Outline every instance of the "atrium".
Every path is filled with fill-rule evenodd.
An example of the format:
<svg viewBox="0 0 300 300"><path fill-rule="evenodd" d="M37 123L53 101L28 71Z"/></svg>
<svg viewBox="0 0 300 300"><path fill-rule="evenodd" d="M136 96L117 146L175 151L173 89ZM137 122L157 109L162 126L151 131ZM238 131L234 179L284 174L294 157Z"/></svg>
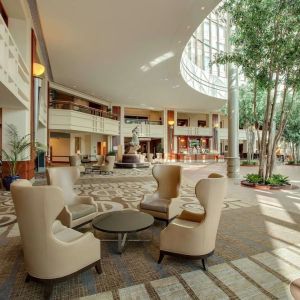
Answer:
<svg viewBox="0 0 300 300"><path fill-rule="evenodd" d="M0 0L0 295L0 299L98 299L103 300L180 299L300 299L300 2L280 0L133 0L125 1L109 0Z"/></svg>

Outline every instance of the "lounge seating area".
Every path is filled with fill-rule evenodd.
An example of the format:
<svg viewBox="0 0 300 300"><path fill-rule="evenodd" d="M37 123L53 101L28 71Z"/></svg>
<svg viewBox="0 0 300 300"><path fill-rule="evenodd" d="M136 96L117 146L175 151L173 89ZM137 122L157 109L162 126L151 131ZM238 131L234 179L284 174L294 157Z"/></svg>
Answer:
<svg viewBox="0 0 300 300"><path fill-rule="evenodd" d="M101 231L126 233L123 237L119 236L119 251L124 247L128 233L147 229L154 223L151 215L158 219L167 221L167 227L160 232L160 249L159 264L164 255L181 255L194 258L202 258L203 268L207 270L205 263L207 257L213 254L222 205L226 192L226 179L221 175L217 178L202 179L196 186L196 195L204 209L201 220L188 219L189 212L180 208L179 199L182 167L175 165L154 165L153 170L153 176L157 182L157 191L152 195L145 195L138 208L142 215L133 215L122 222L123 215L114 219L114 214L119 212L99 213L96 203L91 196L76 195L74 185L80 177L80 167L53 167L47 169L47 186L33 186L28 180L17 180L11 185L12 198L14 202L24 252L25 268L27 272L26 282L32 280L46 284L45 293L45 298L50 299L54 283L67 279L71 275L95 266L98 273L101 274L100 253L100 241L90 232L82 233L75 229L93 221L93 226ZM128 225L135 221L137 225ZM178 236L184 238L177 241ZM114 229L117 225L119 229ZM101 216L100 220L97 216Z"/></svg>
<svg viewBox="0 0 300 300"><path fill-rule="evenodd" d="M9 246L1 248L1 257L12 257L9 261L2 261L5 267L1 274L13 267L14 257L18 257L19 267L11 289L5 290L14 298L18 298L18 290L22 291L24 297L41 299L50 295L51 299L88 297L92 296L113 299L114 295L124 295L129 299L132 292L143 299L154 293L155 297L163 298L163 292L172 296L172 287L176 286L180 297L196 295L200 298L204 290L208 289L210 295L221 297L228 296L233 287L243 300L245 293L239 290L239 281L232 287L222 274L226 271L228 275L232 274L231 262L243 273L236 278L247 283L250 295L254 285L242 274L248 274L260 259L267 258L260 266L268 265L267 269L258 269L250 276L261 286L260 278L274 276L270 269L287 275L293 269L276 269L277 263L283 263L279 257L272 261L273 253L290 261L295 260L298 254L296 245L300 244L300 238L293 234L298 225L287 227L283 220L283 211L274 206L278 200L285 205L285 210L296 220L300 221L298 213L292 213L294 200L289 196L298 197L299 189L292 193L276 192L274 200L265 197L266 193L241 187L225 176L224 164L218 163L205 166L190 166L166 164L153 166L153 175L149 176L147 170L131 173L128 169L126 175L120 174L114 178L79 175L78 167L49 167L48 172L48 186L46 180L37 186L23 180L12 183L12 202L11 210L16 209L16 218L10 225L6 226L1 239ZM160 195L160 189L166 187L172 199L179 202L177 215L167 223L165 219L157 218L155 214L153 221L140 215L140 206L148 195ZM78 206L76 212L85 214L86 210L79 204L88 202L92 207L96 203L97 211L87 215L88 221L83 217L73 220L73 211L68 208L75 202ZM67 249L68 259L61 264L59 258L64 252L51 250L62 246ZM272 295L278 295L278 288L269 288ZM41 251L43 242L52 252ZM117 216L122 212L134 212L134 218L129 214ZM56 260L62 267L54 267L57 272L52 271ZM73 257L71 249L74 245L77 249ZM8 203L4 206L0 203L2 209L9 208ZM167 186L173 179L177 184ZM173 278L174 273L179 280L180 284ZM98 274L95 265L100 273L100 264L103 273ZM48 219L46 223L40 223L44 218ZM148 216L153 218L148 212L142 212ZM122 229L129 231L118 234ZM283 290L282 299L286 298ZM262 207L260 202L266 203ZM270 223L273 219L278 221ZM265 226L267 220L269 225Z"/></svg>

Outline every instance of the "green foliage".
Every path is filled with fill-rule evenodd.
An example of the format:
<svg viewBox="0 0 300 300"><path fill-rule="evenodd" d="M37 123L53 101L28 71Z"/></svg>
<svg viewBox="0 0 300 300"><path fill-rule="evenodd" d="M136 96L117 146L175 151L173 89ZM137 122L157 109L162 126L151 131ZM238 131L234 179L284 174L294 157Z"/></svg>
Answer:
<svg viewBox="0 0 300 300"><path fill-rule="evenodd" d="M253 166L257 165L257 162L255 161L249 160L251 161L245 160L243 161L241 161L241 165L244 166Z"/></svg>
<svg viewBox="0 0 300 300"><path fill-rule="evenodd" d="M116 156L115 151L109 151L107 154L107 156L115 156L115 154Z"/></svg>
<svg viewBox="0 0 300 300"><path fill-rule="evenodd" d="M157 146L156 151L158 153L163 153L164 151L164 150L161 143L160 142Z"/></svg>
<svg viewBox="0 0 300 300"><path fill-rule="evenodd" d="M299 36L300 30L300 1L272 0L226 0L218 12L229 17L229 26L230 30L229 45L230 52L217 54L213 63L222 64L234 64L245 76L249 85L248 90L241 92L241 126L246 127L254 123L257 127L262 126L262 131L259 148L260 153L259 168L259 174L265 179L271 177L274 164L276 147L283 133L286 124L289 119L289 115L294 103L298 101L297 94L300 88L300 40ZM294 134L285 133L290 137L295 138ZM277 126L273 127L274 121Z"/></svg>
<svg viewBox="0 0 300 300"><path fill-rule="evenodd" d="M287 122L283 135L286 141L292 143L296 145L300 145L300 101L297 101L294 106L293 106L288 119Z"/></svg>
<svg viewBox="0 0 300 300"><path fill-rule="evenodd" d="M289 165L295 165L296 162L293 160L291 160L286 163Z"/></svg>
<svg viewBox="0 0 300 300"><path fill-rule="evenodd" d="M258 184L263 183L263 179L260 175L256 174L247 174L245 177L246 181L250 182L248 183Z"/></svg>
<svg viewBox="0 0 300 300"><path fill-rule="evenodd" d="M257 120L254 113L253 98L253 90L254 88L252 83L248 83L248 84L241 86L239 90L239 120L241 128L246 128L250 126L254 126L257 121L257 127L263 126L263 120L265 103L265 91L261 88L257 90L256 107Z"/></svg>
<svg viewBox="0 0 300 300"><path fill-rule="evenodd" d="M46 147L39 143L32 143L29 133L23 137L19 136L17 128L12 124L7 125L8 146L9 150L2 149L2 154L3 160L8 162L9 167L11 176L16 176L18 173L18 161L25 160L29 158L30 156L29 152L31 148L38 151L42 150Z"/></svg>
<svg viewBox="0 0 300 300"><path fill-rule="evenodd" d="M271 177L266 180L266 184L271 185L281 185L279 186L285 185L289 183L288 178L287 176L284 176L280 174L273 174Z"/></svg>

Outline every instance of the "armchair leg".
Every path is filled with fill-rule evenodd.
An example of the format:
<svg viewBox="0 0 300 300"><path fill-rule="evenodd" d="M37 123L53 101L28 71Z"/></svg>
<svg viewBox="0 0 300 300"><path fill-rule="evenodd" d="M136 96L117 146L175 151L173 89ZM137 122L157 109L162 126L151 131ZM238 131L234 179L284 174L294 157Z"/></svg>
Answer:
<svg viewBox="0 0 300 300"><path fill-rule="evenodd" d="M207 258L202 258L202 264L204 271L207 271L207 265L206 267Z"/></svg>
<svg viewBox="0 0 300 300"><path fill-rule="evenodd" d="M31 280L31 277L28 273L25 279L26 284L27 283Z"/></svg>
<svg viewBox="0 0 300 300"><path fill-rule="evenodd" d="M101 274L102 273L102 269L101 262L102 261L98 260L95 266L95 268L98 274Z"/></svg>
<svg viewBox="0 0 300 300"><path fill-rule="evenodd" d="M163 259L165 254L161 251L160 250L160 255L158 260L158 264L160 264L161 263Z"/></svg>

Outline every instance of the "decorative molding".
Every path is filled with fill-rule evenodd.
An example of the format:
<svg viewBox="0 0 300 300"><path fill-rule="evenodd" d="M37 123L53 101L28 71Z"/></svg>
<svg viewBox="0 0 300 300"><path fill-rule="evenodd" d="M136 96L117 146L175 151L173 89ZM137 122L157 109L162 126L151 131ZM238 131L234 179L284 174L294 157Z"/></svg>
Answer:
<svg viewBox="0 0 300 300"><path fill-rule="evenodd" d="M46 68L48 74L49 80L53 81L53 76L50 62L48 53L44 36L40 20L40 18L37 5L36 0L27 0L28 5L30 10L33 25L36 36L39 43L40 48L43 58L45 62Z"/></svg>

